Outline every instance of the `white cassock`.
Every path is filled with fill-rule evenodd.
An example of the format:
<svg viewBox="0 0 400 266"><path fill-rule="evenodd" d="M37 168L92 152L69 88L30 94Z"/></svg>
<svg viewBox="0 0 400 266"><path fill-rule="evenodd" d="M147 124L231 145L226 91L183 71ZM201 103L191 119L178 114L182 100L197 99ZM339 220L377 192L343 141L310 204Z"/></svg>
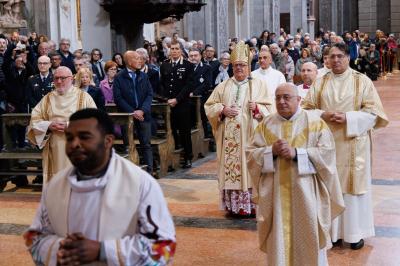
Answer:
<svg viewBox="0 0 400 266"><path fill-rule="evenodd" d="M274 69L271 66L265 70L261 68L260 68L256 70L252 71L252 76L256 78L258 78L266 82L268 90L268 94L272 96L273 100L274 100L276 88L281 84L286 83L286 80L283 74L279 71ZM273 103L272 107L275 107L275 104Z"/></svg>
<svg viewBox="0 0 400 266"><path fill-rule="evenodd" d="M343 124L331 122L327 123L335 139L337 167L346 208L343 214L332 223L332 242L341 239L349 243L356 243L362 239L374 235L373 208L371 198L372 158L372 130L386 126L389 122L384 112L379 95L372 82L368 77L352 69L348 68L343 74L335 74L330 71L321 77L316 79L302 103L303 109L317 109L321 114L325 111L339 111L345 113L347 121Z"/></svg>
<svg viewBox="0 0 400 266"><path fill-rule="evenodd" d="M78 180L75 167L69 167L56 174L44 189L40 205L33 223L24 235L27 245L33 259L37 265L56 265L56 254L59 248L59 243L67 234L81 232L86 238L101 241L102 246L100 254L103 260L89 265L165 265L171 261L175 248L175 232L174 225L161 189L157 182L152 177L135 165L113 152L108 168L103 176L86 180Z"/></svg>
<svg viewBox="0 0 400 266"><path fill-rule="evenodd" d="M323 67L317 70L318 71L317 76L317 78L319 78L326 74L326 73L330 71L331 70L324 65Z"/></svg>
<svg viewBox="0 0 400 266"><path fill-rule="evenodd" d="M305 98L309 90L309 86L307 89L306 86L308 85L302 84L301 84L297 86L298 93L302 100Z"/></svg>

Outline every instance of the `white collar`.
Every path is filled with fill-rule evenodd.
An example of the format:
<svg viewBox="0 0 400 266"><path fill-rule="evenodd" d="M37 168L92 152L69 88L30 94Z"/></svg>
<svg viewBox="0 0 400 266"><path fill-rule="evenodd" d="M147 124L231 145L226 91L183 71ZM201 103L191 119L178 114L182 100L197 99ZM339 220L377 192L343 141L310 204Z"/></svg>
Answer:
<svg viewBox="0 0 400 266"><path fill-rule="evenodd" d="M300 114L302 110L298 105L298 107L296 113L291 117L288 119L285 118L280 115L279 114L278 112L276 113L278 117L281 121L294 121Z"/></svg>

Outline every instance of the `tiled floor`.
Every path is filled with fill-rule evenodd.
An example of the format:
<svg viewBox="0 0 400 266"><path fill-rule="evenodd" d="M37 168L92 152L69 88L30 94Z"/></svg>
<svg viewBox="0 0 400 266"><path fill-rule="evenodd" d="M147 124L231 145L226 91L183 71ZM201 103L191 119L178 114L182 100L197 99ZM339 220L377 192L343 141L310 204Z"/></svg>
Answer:
<svg viewBox="0 0 400 266"><path fill-rule="evenodd" d="M240 220L235 220L225 217L224 212L219 210L219 196L217 184L215 177L216 166L215 155L211 155L206 158L194 163L194 168L186 172L178 172L160 181L171 212L174 217L177 228L177 238L178 244L174 265L265 265L266 255L258 250L254 219ZM358 265L385 266L400 265L400 128L400 74L396 74L384 81L382 80L375 83L379 90L385 109L391 121L389 127L374 133L373 199L376 233L376 237L367 239L364 249L353 251L347 247L341 248L334 248L328 252L328 256L330 265ZM23 243L20 233L31 222L40 198L40 193L28 188L15 190L9 185L6 192L0 194L0 265L33 265Z"/></svg>

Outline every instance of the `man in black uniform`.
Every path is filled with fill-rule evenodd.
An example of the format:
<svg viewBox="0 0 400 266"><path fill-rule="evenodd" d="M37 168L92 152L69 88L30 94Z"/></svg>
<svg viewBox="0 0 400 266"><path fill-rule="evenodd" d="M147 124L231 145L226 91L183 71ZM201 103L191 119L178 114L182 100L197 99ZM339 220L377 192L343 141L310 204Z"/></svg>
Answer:
<svg viewBox="0 0 400 266"><path fill-rule="evenodd" d="M38 57L37 66L39 70L39 74L30 77L28 81L27 90L28 95L29 113L33 109L48 92L52 91L53 87L53 77L49 70L51 66L50 58L45 55Z"/></svg>
<svg viewBox="0 0 400 266"><path fill-rule="evenodd" d="M189 49L189 61L194 64L193 85L193 90L192 95L201 96L201 104L200 111L202 123L203 128L205 137L209 137L210 133L207 126L208 119L207 118L204 109L204 104L208 98L210 94L209 92L212 88L212 77L211 66L201 63L201 55L200 50L193 48Z"/></svg>
<svg viewBox="0 0 400 266"><path fill-rule="evenodd" d="M171 125L176 147L178 143L181 144L184 150L184 163L183 168L190 168L193 156L192 152L191 131L191 127L190 108L190 102L189 95L192 91L192 82L194 67L189 61L183 59L179 42L172 42L170 49L170 59L164 62L163 63L160 68L161 82L161 86L164 96L168 99L168 103L171 107Z"/></svg>

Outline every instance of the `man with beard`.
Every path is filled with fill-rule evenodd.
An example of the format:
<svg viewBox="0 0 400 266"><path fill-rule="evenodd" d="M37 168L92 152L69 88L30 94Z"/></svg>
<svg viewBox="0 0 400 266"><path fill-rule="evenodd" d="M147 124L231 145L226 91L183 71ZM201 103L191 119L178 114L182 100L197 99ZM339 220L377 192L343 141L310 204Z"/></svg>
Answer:
<svg viewBox="0 0 400 266"><path fill-rule="evenodd" d="M43 192L41 203L33 223L24 235L25 240L34 261L38 265L166 265L170 263L175 250L175 232L174 225L161 189L157 182L148 174L132 163L116 154L112 148L114 139L114 126L111 119L105 112L95 109L84 109L73 114L69 119L70 123L65 130L66 140L65 150L72 164L55 175Z"/></svg>
<svg viewBox="0 0 400 266"><path fill-rule="evenodd" d="M27 137L31 143L36 144L41 150L43 147L42 159L43 157L43 176L44 184L48 182L55 173L70 165L70 163L66 158L64 147L65 147L65 136L64 131L66 128L69 116L76 111L81 109L90 107L95 108L96 106L91 96L87 93L72 85L72 73L70 69L61 65L54 73L53 80L55 89L43 97L41 101L36 105L32 112L30 124L28 128Z"/></svg>

